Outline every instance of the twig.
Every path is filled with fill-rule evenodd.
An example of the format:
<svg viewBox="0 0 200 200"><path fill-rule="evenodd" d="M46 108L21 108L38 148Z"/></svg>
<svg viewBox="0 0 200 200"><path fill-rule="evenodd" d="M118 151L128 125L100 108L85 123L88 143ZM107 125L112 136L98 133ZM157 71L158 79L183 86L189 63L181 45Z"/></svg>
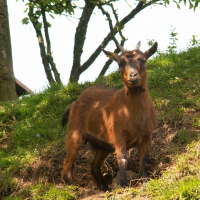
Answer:
<svg viewBox="0 0 200 200"><path fill-rule="evenodd" d="M117 48L119 44L119 43L116 38L114 34L114 31L111 18L110 19L110 14L106 11L104 9L101 4L97 7L99 7L103 14L104 15L106 15L109 22L110 32L112 38L116 45Z"/></svg>
<svg viewBox="0 0 200 200"><path fill-rule="evenodd" d="M123 41L125 42L126 40L122 33L122 31L119 25L120 24L119 21L118 16L115 9L114 10L113 4L110 4L111 7L114 15L117 23L116 23L118 26L118 30L122 40Z"/></svg>

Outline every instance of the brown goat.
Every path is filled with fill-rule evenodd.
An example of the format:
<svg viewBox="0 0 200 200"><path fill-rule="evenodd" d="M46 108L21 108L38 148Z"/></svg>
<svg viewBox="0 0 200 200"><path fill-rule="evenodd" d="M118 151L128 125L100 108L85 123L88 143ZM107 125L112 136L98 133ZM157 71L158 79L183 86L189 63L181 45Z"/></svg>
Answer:
<svg viewBox="0 0 200 200"><path fill-rule="evenodd" d="M157 51L157 42L148 50L144 53L139 50L140 46L140 41L134 50L130 51L126 50L121 47L122 53L120 55L104 50L103 51L108 57L114 60L118 63L124 85L123 89L115 90L99 86L90 87L83 92L77 100L68 107L63 115L62 125L64 126L69 118L68 131L66 138L66 144L67 158L65 159L62 174L62 179L68 184L72 183L73 166L80 148L84 141L88 141L95 154L94 159L91 163L91 171L100 189L101 190L105 191L109 190L108 184L105 181L101 172L101 167L104 160L111 152L115 152L118 160L120 174L119 183L120 187L128 186L126 175L126 167L127 163L126 150L135 147L139 147L139 155L142 173L143 183L144 185L146 182L148 177L149 163L149 153L151 145L151 139L152 133L156 126L156 113L148 92L147 86L146 67L146 60Z"/></svg>

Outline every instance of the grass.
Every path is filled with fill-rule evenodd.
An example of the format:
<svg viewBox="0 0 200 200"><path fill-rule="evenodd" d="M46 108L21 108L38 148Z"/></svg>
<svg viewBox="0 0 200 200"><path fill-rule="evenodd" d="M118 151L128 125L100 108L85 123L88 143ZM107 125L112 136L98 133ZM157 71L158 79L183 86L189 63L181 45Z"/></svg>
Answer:
<svg viewBox="0 0 200 200"><path fill-rule="evenodd" d="M77 188L72 186L70 187L66 187L63 189L59 189L54 186L55 185L49 184L45 184L45 185L42 183L25 188L24 188L18 191L17 195L12 196L5 198L8 200L14 200L29 199L30 197L33 199L37 200L41 199L46 200L72 200L77 199Z"/></svg>
<svg viewBox="0 0 200 200"><path fill-rule="evenodd" d="M191 142L191 143L187 145L186 149L186 153L185 153L181 155L177 155L175 159L176 160L176 164L166 172L163 175L160 179L156 180L151 180L148 185L144 190L144 194L145 194L151 198L156 199L189 199L187 200L194 199L199 199L200 197L200 173L199 175L200 167L200 153L199 155L200 147L200 141L196 142Z"/></svg>
<svg viewBox="0 0 200 200"><path fill-rule="evenodd" d="M157 57L148 61L147 69L148 73L148 83L149 91L156 108L158 115L158 127L162 127L166 126L176 128L176 134L172 142L169 146L168 156L171 156L174 164L159 177L150 181L146 188L139 188L119 189L106 194L106 199L129 199L140 196L149 199L200 199L200 142L199 138L200 126L200 48L196 47L188 49L186 52L181 52L177 54L167 54L159 53ZM62 131L60 123L62 115L66 106L77 99L80 94L88 87L98 84L103 84L112 88L121 88L123 85L119 72L114 72L106 77L102 77L91 83L79 84L70 84L66 87L59 85L54 85L46 89L41 93L12 102L0 103L0 199L8 200L15 199L76 199L80 196L78 187L64 187L58 188L55 183L50 183L45 179L29 183L28 185L23 185L23 180L20 174L29 169L30 165L48 154L52 157L58 152L65 153L64 144L65 132Z"/></svg>

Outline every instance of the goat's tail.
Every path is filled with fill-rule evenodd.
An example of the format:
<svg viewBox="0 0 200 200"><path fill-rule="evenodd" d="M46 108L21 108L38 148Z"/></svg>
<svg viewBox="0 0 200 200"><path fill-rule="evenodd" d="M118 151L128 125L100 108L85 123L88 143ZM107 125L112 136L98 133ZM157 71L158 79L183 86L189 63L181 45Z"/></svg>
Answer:
<svg viewBox="0 0 200 200"><path fill-rule="evenodd" d="M62 127L64 128L64 127L68 122L70 111L73 104L74 103L71 104L68 106L63 114L62 120L61 123Z"/></svg>

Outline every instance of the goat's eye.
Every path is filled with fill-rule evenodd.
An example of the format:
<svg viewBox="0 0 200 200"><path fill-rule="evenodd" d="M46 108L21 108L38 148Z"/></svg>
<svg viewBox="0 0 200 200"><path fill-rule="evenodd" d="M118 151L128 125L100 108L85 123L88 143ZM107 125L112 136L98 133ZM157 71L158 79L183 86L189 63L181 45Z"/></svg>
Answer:
<svg viewBox="0 0 200 200"><path fill-rule="evenodd" d="M142 59L138 59L138 62L141 66L144 62L144 60Z"/></svg>
<svg viewBox="0 0 200 200"><path fill-rule="evenodd" d="M120 63L120 67L123 67L124 68L126 64L125 60L122 59Z"/></svg>

